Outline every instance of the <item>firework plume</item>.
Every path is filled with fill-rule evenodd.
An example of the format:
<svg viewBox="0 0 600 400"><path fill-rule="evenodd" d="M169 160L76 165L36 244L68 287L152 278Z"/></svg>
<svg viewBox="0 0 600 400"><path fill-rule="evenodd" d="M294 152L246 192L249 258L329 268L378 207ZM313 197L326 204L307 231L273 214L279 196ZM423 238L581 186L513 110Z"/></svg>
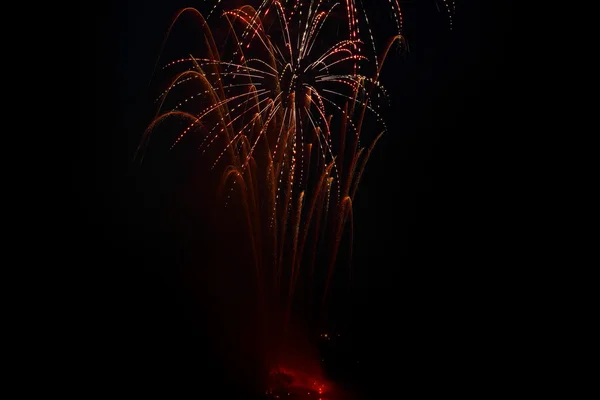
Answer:
<svg viewBox="0 0 600 400"><path fill-rule="evenodd" d="M256 280L263 305L280 304L284 310L283 331L288 324L294 297L301 279L311 288L316 274L322 274L321 303L327 298L344 232L352 236L353 202L367 162L375 144L387 129L381 113L388 101L388 94L379 79L384 61L393 46L404 47L402 14L397 0L381 1L388 8L396 33L379 50L362 0L344 0L337 2L322 0L266 0L228 10L217 0L205 16L192 7L181 10L175 18L169 32L184 15L194 17L199 35L194 38L201 49L185 57L169 61L155 70L166 77L163 90L156 100L157 114L142 137L136 156L142 162L154 137L163 133L160 127L176 122L181 127L172 138L168 149L195 145L204 157L210 157L212 169L221 176L218 192L223 206L241 206L251 248ZM453 13L453 2L443 1L449 13ZM316 271L315 265L323 265L322 271Z"/></svg>

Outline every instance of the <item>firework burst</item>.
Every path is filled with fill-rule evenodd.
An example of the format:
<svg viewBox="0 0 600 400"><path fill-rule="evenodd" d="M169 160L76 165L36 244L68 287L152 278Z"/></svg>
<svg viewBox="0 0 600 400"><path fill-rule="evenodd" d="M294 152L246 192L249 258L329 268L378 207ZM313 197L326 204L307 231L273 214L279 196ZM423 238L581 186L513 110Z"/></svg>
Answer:
<svg viewBox="0 0 600 400"><path fill-rule="evenodd" d="M303 262L310 267L309 276L314 273L314 259L322 228L330 228L324 244L330 248L325 296L346 222L352 218L352 202L369 154L380 135L371 139L369 148L361 147L360 138L364 120L373 117L383 133L386 129L380 110L388 95L378 80L383 60L394 42L403 43L400 34L389 41L381 58L364 56L365 43L360 39L360 27L355 2L350 0L345 3L348 33L346 38L324 41L321 34L341 4L315 0L302 2L263 1L257 8L247 6L222 12L228 28L229 42L219 48L205 19L197 10L189 8L181 11L176 19L186 13L193 14L199 21L206 45L204 57L189 56L169 62L163 69L173 73L167 87L157 100L160 110L147 130L138 151L142 159L152 132L167 120L178 119L188 122L171 144L171 149L185 144L188 137L201 134L200 152L218 147L212 167L225 166L220 189L225 201L235 191L244 208L252 245L257 278L264 296L269 289L275 295L285 294L292 299ZM390 2L397 28L401 30L402 18L397 2ZM375 67L373 76L362 74L372 63ZM375 52L375 41L371 34L369 46Z"/></svg>
<svg viewBox="0 0 600 400"><path fill-rule="evenodd" d="M195 8L187 8L179 12L169 30L185 15L194 16L200 32L199 45L203 48L196 53L170 61L159 71L167 76L165 87L156 100L158 111L142 137L136 156L141 163L158 129L174 121L181 127L170 141L169 150L194 145L206 157L211 157L211 165L221 176L218 192L223 204L240 203L251 247L256 279L263 304L283 304L286 327L299 279L304 279L310 289L316 275L315 265L323 263L321 303L326 300L344 232L352 236L353 200L373 147L387 128L381 113L389 98L379 79L384 61L393 45L405 46L402 34L403 17L397 0L383 2L389 9L396 31L380 52L361 0L346 0L336 3L324 0L263 0L255 6L245 5L238 8L220 10L221 1L217 1L205 17ZM213 14L221 16L218 36L206 21ZM443 1L449 11L454 2ZM325 258L317 261L317 254Z"/></svg>

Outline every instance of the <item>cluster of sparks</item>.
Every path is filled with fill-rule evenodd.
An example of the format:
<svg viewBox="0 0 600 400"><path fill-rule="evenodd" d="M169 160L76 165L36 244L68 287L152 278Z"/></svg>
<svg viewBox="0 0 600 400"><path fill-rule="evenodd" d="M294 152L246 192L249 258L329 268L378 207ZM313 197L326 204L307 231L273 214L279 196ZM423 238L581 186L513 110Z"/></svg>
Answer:
<svg viewBox="0 0 600 400"><path fill-rule="evenodd" d="M301 272L311 283L315 273L315 260L318 248L326 249L323 301L327 294L341 240L349 222L351 235L353 201L366 164L375 144L387 128L382 117L382 109L388 96L379 79L384 60L394 44L405 45L402 34L403 17L397 0L386 0L396 32L379 53L362 0L341 0L337 4L327 0L259 0L255 7L246 5L219 13L228 33L226 37L214 36L206 20L218 10L222 0L218 0L205 17L193 7L180 10L168 32L183 14L196 17L205 49L201 56L191 55L171 61L162 68L169 76L167 86L157 99L158 109L156 117L146 129L136 156L142 160L154 131L167 121L178 121L184 125L173 139L171 149L184 145L192 137L201 137L199 148L203 154L211 150L213 169L223 167L219 190L225 204L237 198L242 206L260 292L263 299L283 299L289 311ZM323 37L328 25L344 19L340 37ZM365 124L369 124L368 146L363 146L360 139ZM454 12L454 1L443 0L450 18Z"/></svg>

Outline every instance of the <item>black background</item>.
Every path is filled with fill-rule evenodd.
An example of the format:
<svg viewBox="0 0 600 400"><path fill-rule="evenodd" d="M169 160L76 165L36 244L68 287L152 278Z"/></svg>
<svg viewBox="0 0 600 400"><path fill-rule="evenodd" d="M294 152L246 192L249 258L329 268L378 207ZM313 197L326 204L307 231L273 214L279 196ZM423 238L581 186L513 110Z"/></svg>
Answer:
<svg viewBox="0 0 600 400"><path fill-rule="evenodd" d="M497 227L503 215L500 173L503 167L490 161L507 138L517 115L515 95L515 67L511 58L512 26L510 2L503 2L503 7L458 1L451 32L443 12L439 12L432 0L405 2L406 33L411 51L403 56L393 55L381 80L394 96L391 127L374 152L363 179L356 202L354 258L352 264L355 271L351 294L340 294L337 322L354 341L348 353L365 365L351 376L357 385L367 388L371 396L411 391L445 393L449 387L472 388L474 377L485 375L477 366L489 362L497 350L501 299L495 296L505 263L498 241L510 244ZM160 195L145 197L135 191L141 187L129 173L131 157L149 117L144 108L152 69L170 19L180 6L203 6L182 2L147 2L130 0L82 6L80 13L81 30L80 45L81 137L73 175L78 205L76 220L80 225L77 243L83 263L103 286L95 296L96 344L101 375L133 394L184 391L203 397L220 387L226 397L238 390L241 399L254 377L243 372L235 379L222 370L222 354L205 325L215 320L214 311L199 305L193 290L182 280L182 267L191 263L187 235L165 223Z"/></svg>

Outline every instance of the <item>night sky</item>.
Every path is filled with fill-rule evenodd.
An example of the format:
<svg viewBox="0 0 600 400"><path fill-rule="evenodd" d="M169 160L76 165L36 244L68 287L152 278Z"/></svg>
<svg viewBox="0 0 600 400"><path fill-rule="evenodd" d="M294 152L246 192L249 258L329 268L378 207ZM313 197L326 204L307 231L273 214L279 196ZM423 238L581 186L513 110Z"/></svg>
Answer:
<svg viewBox="0 0 600 400"><path fill-rule="evenodd" d="M468 386L473 367L493 350L486 339L495 328L488 323L496 303L485 294L495 287L495 276L501 272L494 228L498 218L495 167L488 160L513 124L514 69L510 49L512 38L510 1L499 8L458 0L451 32L444 13L438 11L433 0L404 1L405 33L411 49L406 55L391 55L381 80L394 99L387 118L390 129L376 147L361 182L355 204L355 227L352 283L338 286L330 314L331 326L353 339L343 357L359 361L363 369L338 368L334 373L368 391L371 396L399 393L446 393L444 388ZM220 249L209 229L189 229L203 224L204 213L183 218L185 227L170 222L185 214L186 207L172 207L166 194L174 186L168 171L162 171L155 185L136 178L130 167L133 152L151 115L148 111L148 85L161 41L175 11L184 6L203 6L201 1L126 1L102 2L80 11L81 32L80 51L81 130L80 147L73 171L80 230L77 246L85 256L81 261L103 287L97 298L97 345L107 385L116 382L131 394L188 392L203 398L220 386L225 398L245 398L255 356L251 351L233 361L221 351L231 340L224 331L235 331L252 322L221 305L211 306L209 292L243 301L243 290L194 282L210 279L190 266L218 264ZM235 361L237 373L223 372ZM152 193L140 194L152 186ZM243 276L236 285L243 286Z"/></svg>

